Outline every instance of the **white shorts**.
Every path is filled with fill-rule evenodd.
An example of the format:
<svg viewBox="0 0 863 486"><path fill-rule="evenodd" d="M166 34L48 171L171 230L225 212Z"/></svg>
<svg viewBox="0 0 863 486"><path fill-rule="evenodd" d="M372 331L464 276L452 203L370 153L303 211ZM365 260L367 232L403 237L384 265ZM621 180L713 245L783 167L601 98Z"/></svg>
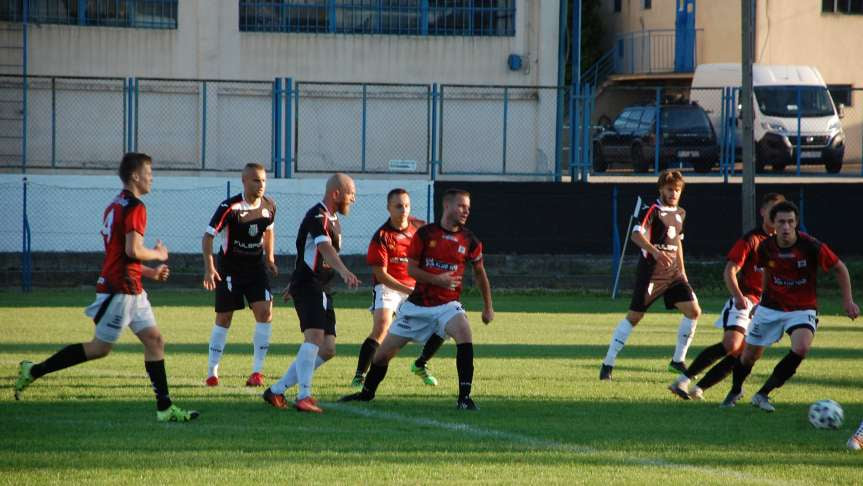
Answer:
<svg viewBox="0 0 863 486"><path fill-rule="evenodd" d="M746 309L738 309L734 304L734 298L729 298L726 302L719 316L714 324L715 327L727 330L735 328L740 328L745 334L749 327L751 320L756 308L749 299L746 299L747 305Z"/></svg>
<svg viewBox="0 0 863 486"><path fill-rule="evenodd" d="M793 330L802 327L809 328L814 333L817 328L818 321L815 310L780 311L764 307L759 305L752 320L746 339L746 343L757 346L769 346L781 339L784 332L790 334Z"/></svg>
<svg viewBox="0 0 863 486"><path fill-rule="evenodd" d="M373 289L373 303L369 310L373 312L379 309L389 309L396 312L401 304L407 299L408 294L395 290L382 284L376 284Z"/></svg>
<svg viewBox="0 0 863 486"><path fill-rule="evenodd" d="M92 318L96 324L95 337L102 341L110 343L116 342L125 327L129 327L133 333L137 334L145 329L157 325L146 291L136 295L124 294L114 294L98 293L95 301L85 309L84 314Z"/></svg>
<svg viewBox="0 0 863 486"><path fill-rule="evenodd" d="M418 306L409 301L405 301L399 309L396 317L390 328L388 333L420 343L424 343L430 338L432 334L436 334L446 341L447 337L445 330L446 324L454 317L460 314L466 314L462 304L457 301L431 307Z"/></svg>

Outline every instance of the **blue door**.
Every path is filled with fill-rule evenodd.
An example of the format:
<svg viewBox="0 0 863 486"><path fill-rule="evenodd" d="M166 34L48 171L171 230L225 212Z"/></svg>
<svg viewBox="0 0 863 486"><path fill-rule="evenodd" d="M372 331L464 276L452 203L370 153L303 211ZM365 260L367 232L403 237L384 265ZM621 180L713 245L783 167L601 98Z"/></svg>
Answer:
<svg viewBox="0 0 863 486"><path fill-rule="evenodd" d="M695 64L695 0L676 0L675 41L675 72L694 72Z"/></svg>

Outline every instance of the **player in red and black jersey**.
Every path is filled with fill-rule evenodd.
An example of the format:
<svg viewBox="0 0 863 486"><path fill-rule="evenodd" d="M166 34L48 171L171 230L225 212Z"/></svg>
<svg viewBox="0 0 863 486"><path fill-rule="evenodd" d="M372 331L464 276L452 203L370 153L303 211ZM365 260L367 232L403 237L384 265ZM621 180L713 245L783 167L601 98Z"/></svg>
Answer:
<svg viewBox="0 0 863 486"><path fill-rule="evenodd" d="M761 297L763 276L761 269L756 266L758 246L774 232L769 216L769 212L773 205L786 199L778 193L768 193L762 197L760 209L762 225L750 231L737 240L727 255L727 261L723 274L725 284L731 296L726 303L714 325L725 330L722 341L706 348L695 358L690 366L668 388L682 399L702 399L704 391L722 380L730 374L743 348L745 335L755 309ZM691 386L689 382L719 359L722 360L711 368L698 383Z"/></svg>
<svg viewBox="0 0 863 486"><path fill-rule="evenodd" d="M479 410L471 397L473 370L473 350L471 329L462 304L458 301L462 288L462 279L467 263L473 266L474 276L484 301L482 320L486 325L494 319L491 290L482 260L482 244L465 225L470 212L470 193L452 188L443 196L443 215L439 224L429 224L419 229L411 242L408 252L408 272L417 282L407 301L402 304L386 337L375 354L362 391L342 397L341 401L369 401L373 399L379 384L385 377L389 361L410 341L426 342L433 333L443 338L453 336L457 345L456 365L459 378L459 394L456 408L464 410Z"/></svg>
<svg viewBox="0 0 863 486"><path fill-rule="evenodd" d="M415 279L408 274L408 262L407 253L414 234L425 222L410 216L411 204L410 197L407 191L401 188L397 188L390 191L387 196L387 209L390 217L372 236L367 252L367 263L373 270L373 303L370 309L373 314L373 329L360 348L357 367L351 386L355 388L361 388L372 358L387 332L397 309L412 291L415 285ZM427 363L443 343L443 339L433 334L425 344L420 357L411 364L411 371L422 379L426 385L437 386L437 380L430 372Z"/></svg>
<svg viewBox="0 0 863 486"><path fill-rule="evenodd" d="M283 295L286 301L292 298L304 337L304 341L289 369L278 382L265 390L263 397L266 402L277 408L287 408L284 392L295 384L300 385L294 407L300 411L319 413L323 412L310 392L314 370L335 355L336 321L330 282L337 272L348 288L356 288L360 283L357 277L347 269L338 254L341 248L341 230L338 214L347 215L354 201L356 192L354 182L348 175L337 173L328 179L323 200L308 211L301 223L296 240L297 250L296 264L290 283Z"/></svg>
<svg viewBox="0 0 863 486"><path fill-rule="evenodd" d="M791 341L791 350L775 367L765 384L753 397L751 403L764 411L771 412L775 410L768 397L771 391L780 387L793 376L810 349L818 325L817 312L816 277L819 269L833 272L841 292L843 307L847 316L853 320L859 316L859 308L853 299L850 278L847 268L826 244L798 230L799 210L792 202L786 201L774 205L770 211L770 218L776 231L775 235L765 241L759 246L756 264L764 273L762 298L752 320L742 354L733 371L733 385L721 407L732 407L743 395L743 383L750 373L754 364L762 355L765 349L782 338L783 333L789 334Z"/></svg>
<svg viewBox="0 0 863 486"><path fill-rule="evenodd" d="M684 186L684 181L680 171L666 170L661 173L658 180L660 198L648 208L640 224L633 229L631 240L642 250L636 271L636 280L628 314L620 321L613 334L608 351L600 370L600 380L610 380L617 355L622 349L635 326L640 322L650 305L660 297L664 297L664 302L667 309L677 308L684 316L680 322L675 350L668 369L674 372L685 371L685 357L693 338L701 310L694 292L688 281L685 271L683 253L683 228L686 212L678 205Z"/></svg>
<svg viewBox="0 0 863 486"><path fill-rule="evenodd" d="M209 343L207 386L219 385L218 368L225 346L234 311L242 309L248 304L256 320L255 330L253 336L253 360L252 371L246 382L246 386L264 386L263 366L270 342L272 313L272 297L268 274L278 275L274 254L275 238L274 233L275 203L264 195L267 177L265 168L260 164L248 163L242 173L243 192L222 202L213 215L202 239L204 267L203 287L207 290L215 290L215 306L216 316ZM215 235L220 235L222 240L214 264L213 245Z"/></svg>
<svg viewBox="0 0 863 486"><path fill-rule="evenodd" d="M84 312L94 320L95 330L93 341L66 346L45 361L35 364L29 361L22 361L19 366L19 376L15 385L15 398L19 400L21 392L35 380L45 375L91 360L102 358L108 355L124 328L129 327L144 345L145 368L156 396L158 421L184 422L198 418L198 412L184 410L173 404L169 394L164 358L164 340L157 326L147 294L143 289L141 279L145 277L158 281L166 281L170 273L167 264L160 264L154 268L142 265L142 261L168 261L168 250L159 239L153 249L145 247L143 239L147 224L147 213L144 203L138 198L150 192L152 185L152 162L150 156L140 153L126 153L118 171L124 187L104 211L102 234L105 251L105 257L97 285L97 298Z"/></svg>

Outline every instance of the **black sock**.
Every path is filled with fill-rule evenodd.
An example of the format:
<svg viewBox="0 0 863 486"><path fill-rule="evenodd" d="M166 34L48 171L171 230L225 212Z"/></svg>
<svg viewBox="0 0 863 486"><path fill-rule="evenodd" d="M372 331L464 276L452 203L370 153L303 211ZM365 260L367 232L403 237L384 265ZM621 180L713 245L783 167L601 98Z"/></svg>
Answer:
<svg viewBox="0 0 863 486"><path fill-rule="evenodd" d="M740 393L744 382L751 372L752 370L752 365L744 365L738 358L735 362L733 370L733 382L731 392Z"/></svg>
<svg viewBox="0 0 863 486"><path fill-rule="evenodd" d="M725 379L733 370L737 361L739 361L739 357L728 355L713 366L697 384L702 390L706 390Z"/></svg>
<svg viewBox="0 0 863 486"><path fill-rule="evenodd" d="M357 367L356 370L356 375L360 376L366 373L368 370L375 352L379 348L379 343L373 339L367 338L362 344L359 354Z"/></svg>
<svg viewBox="0 0 863 486"><path fill-rule="evenodd" d="M374 396L379 384L385 378L388 368L388 364L380 365L372 362L364 383L363 392L367 392Z"/></svg>
<svg viewBox="0 0 863 486"><path fill-rule="evenodd" d="M33 366L30 371L31 375L34 379L39 378L43 375L61 370L84 362L88 360L82 343L79 343L66 346L44 361Z"/></svg>
<svg viewBox="0 0 863 486"><path fill-rule="evenodd" d="M804 358L790 350L787 355L776 365L773 371L764 385L757 393L767 396L773 390L782 386L787 380L793 376Z"/></svg>
<svg viewBox="0 0 863 486"><path fill-rule="evenodd" d="M706 348L699 353L688 368L684 374L689 378L693 378L709 367L715 362L726 355L727 353L722 343L721 342Z"/></svg>
<svg viewBox="0 0 863 486"><path fill-rule="evenodd" d="M172 404L169 394L165 368L165 364L164 359L156 361L145 361L145 367L155 393L157 402L157 410L161 411L169 408Z"/></svg>
<svg viewBox="0 0 863 486"><path fill-rule="evenodd" d="M424 346L420 356L415 362L415 365L420 368L425 367L426 363L430 360L439 349L445 340L435 333L433 333Z"/></svg>
<svg viewBox="0 0 863 486"><path fill-rule="evenodd" d="M473 348L472 343L457 344L456 362L459 381L459 398L464 398L469 396L471 392L474 368L473 357Z"/></svg>

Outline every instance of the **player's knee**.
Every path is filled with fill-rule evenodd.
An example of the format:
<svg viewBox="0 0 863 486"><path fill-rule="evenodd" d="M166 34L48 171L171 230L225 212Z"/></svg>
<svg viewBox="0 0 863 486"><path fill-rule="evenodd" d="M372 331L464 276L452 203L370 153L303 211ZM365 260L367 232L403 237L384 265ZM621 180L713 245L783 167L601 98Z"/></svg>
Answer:
<svg viewBox="0 0 863 486"><path fill-rule="evenodd" d="M637 325L642 319L644 314L640 313L634 313L630 312L629 314L628 312L626 319L633 327Z"/></svg>
<svg viewBox="0 0 863 486"><path fill-rule="evenodd" d="M797 355L802 358L806 357L811 347L811 343L799 343L793 344L791 350Z"/></svg>
<svg viewBox="0 0 863 486"><path fill-rule="evenodd" d="M90 345L85 348L85 354L88 360L94 360L103 358L110 354L112 347L109 343L90 343Z"/></svg>
<svg viewBox="0 0 863 486"><path fill-rule="evenodd" d="M336 353L334 349L327 349L321 348L318 352L318 356L320 356L324 361L328 361L334 357Z"/></svg>
<svg viewBox="0 0 863 486"><path fill-rule="evenodd" d="M161 351L164 349L165 341L164 337L159 333L154 333L149 335L144 339L144 343L147 348L153 351Z"/></svg>

